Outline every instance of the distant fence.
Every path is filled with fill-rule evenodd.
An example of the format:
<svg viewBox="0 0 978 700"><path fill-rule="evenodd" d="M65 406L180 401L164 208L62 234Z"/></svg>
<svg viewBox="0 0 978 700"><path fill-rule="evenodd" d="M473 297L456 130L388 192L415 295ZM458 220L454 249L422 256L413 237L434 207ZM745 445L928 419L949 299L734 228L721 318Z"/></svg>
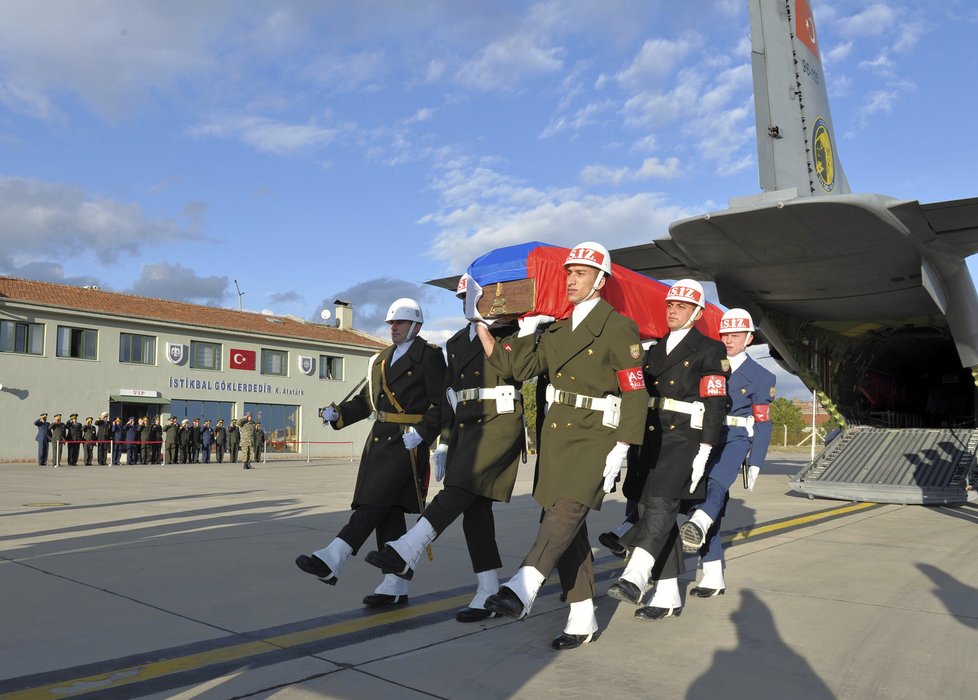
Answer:
<svg viewBox="0 0 978 700"><path fill-rule="evenodd" d="M270 457L272 461L288 461L301 460L308 463L313 459L349 459L352 463L356 459L353 441L304 441L282 440L267 440L262 453L262 463L267 463Z"/></svg>

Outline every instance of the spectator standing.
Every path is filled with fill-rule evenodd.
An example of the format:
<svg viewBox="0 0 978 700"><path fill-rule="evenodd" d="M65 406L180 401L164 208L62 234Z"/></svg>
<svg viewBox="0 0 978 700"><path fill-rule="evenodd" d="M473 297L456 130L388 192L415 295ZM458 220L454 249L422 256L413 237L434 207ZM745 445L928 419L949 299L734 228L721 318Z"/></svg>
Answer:
<svg viewBox="0 0 978 700"><path fill-rule="evenodd" d="M125 434L125 426L121 423L121 418L118 417L114 419L111 427L112 451L112 465L120 465L121 455L124 448Z"/></svg>
<svg viewBox="0 0 978 700"><path fill-rule="evenodd" d="M200 419L198 418L194 418L189 429L190 431L191 440L190 463L198 463L201 444L201 434Z"/></svg>
<svg viewBox="0 0 978 700"><path fill-rule="evenodd" d="M255 436L254 440L255 458L255 462L261 462L264 453L266 437L261 422L257 422L255 426Z"/></svg>
<svg viewBox="0 0 978 700"><path fill-rule="evenodd" d="M229 427L227 430L227 439L231 462L236 463L237 460L240 442L240 431L236 419L232 419Z"/></svg>
<svg viewBox="0 0 978 700"><path fill-rule="evenodd" d="M150 462L154 464L159 464L161 460L163 430L159 416L156 416L150 426Z"/></svg>
<svg viewBox="0 0 978 700"><path fill-rule="evenodd" d="M139 464L139 448L140 426L137 425L134 417L130 417L125 425L123 434L126 445L127 457L127 465Z"/></svg>
<svg viewBox="0 0 978 700"><path fill-rule="evenodd" d="M56 466L60 465L64 452L64 442L67 438L66 426L61 419L61 413L53 415L53 420L50 424L50 438L54 445L55 454L53 456L53 460Z"/></svg>
<svg viewBox="0 0 978 700"><path fill-rule="evenodd" d="M84 441L84 458L86 466L91 466L94 454L95 442L97 430L93 422L94 417L87 417L84 424L81 428L81 436Z"/></svg>
<svg viewBox="0 0 978 700"><path fill-rule="evenodd" d="M171 416L168 420L167 426L163 426L165 455L165 464L171 464L178 463L178 438L179 428L175 416Z"/></svg>
<svg viewBox="0 0 978 700"><path fill-rule="evenodd" d="M219 419L214 429L214 442L216 459L218 463L222 464L227 442L227 431L224 425L223 419Z"/></svg>
<svg viewBox="0 0 978 700"><path fill-rule="evenodd" d="M205 420L203 425L200 429L201 444L200 459L201 462L207 464L210 462L210 457L211 447L213 443L213 431L210 424L210 420Z"/></svg>
<svg viewBox="0 0 978 700"><path fill-rule="evenodd" d="M69 420L66 424L66 438L68 441L68 464L72 466L77 465L82 437L82 425L77 420L78 416L77 412L69 415Z"/></svg>
<svg viewBox="0 0 978 700"><path fill-rule="evenodd" d="M108 462L108 452L112 438L111 431L111 425L108 412L103 412L95 422L96 430L97 450L97 461L99 465L106 466Z"/></svg>
<svg viewBox="0 0 978 700"><path fill-rule="evenodd" d="M50 424L47 419L48 413L41 413L39 417L34 423L37 428L37 434L35 439L38 443L38 466L46 466L49 446L51 438L51 431Z"/></svg>
<svg viewBox="0 0 978 700"><path fill-rule="evenodd" d="M140 419L139 426L140 452L140 460L142 464L152 464L152 448L151 444L152 438L152 428L148 417L145 416Z"/></svg>
<svg viewBox="0 0 978 700"><path fill-rule="evenodd" d="M192 433L189 419L183 419L180 426L178 435L180 462L185 464L191 462L192 438Z"/></svg>

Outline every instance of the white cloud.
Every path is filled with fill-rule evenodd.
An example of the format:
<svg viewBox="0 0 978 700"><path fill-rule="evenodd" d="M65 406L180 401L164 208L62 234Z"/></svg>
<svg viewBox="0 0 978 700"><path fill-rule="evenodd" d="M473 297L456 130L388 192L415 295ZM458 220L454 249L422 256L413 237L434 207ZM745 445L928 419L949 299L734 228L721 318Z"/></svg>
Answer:
<svg viewBox="0 0 978 700"><path fill-rule="evenodd" d="M211 136L221 138L238 140L261 152L284 156L304 154L311 149L323 148L335 142L340 135L355 132L355 126L351 124L344 124L336 126L321 126L314 123L300 124L291 124L277 121L264 117L242 115L218 117L209 122L191 129L189 134L199 137Z"/></svg>
<svg viewBox="0 0 978 700"><path fill-rule="evenodd" d="M580 177L581 181L588 185L599 184L620 184L626 182L633 182L651 179L674 179L682 173L679 158L671 157L662 160L657 157L645 158L640 168L634 169L628 167L612 168L601 165L590 165L583 168Z"/></svg>
<svg viewBox="0 0 978 700"><path fill-rule="evenodd" d="M174 241L200 239L199 231L181 225L174 220L149 218L140 206L89 193L79 187L19 177L0 176L0 239L3 243L0 264L12 270L28 263L53 258L60 262L77 255L76 264L90 266L91 262L113 262L122 254L134 255L145 247L150 247L163 240ZM199 212L199 203L190 207L190 211Z"/></svg>
<svg viewBox="0 0 978 700"><path fill-rule="evenodd" d="M846 37L871 36L879 36L889 31L897 19L897 12L888 5L881 3L876 3L865 8L856 14L848 17L839 17L838 22L838 32Z"/></svg>
<svg viewBox="0 0 978 700"><path fill-rule="evenodd" d="M853 46L853 41L849 41L836 45L822 55L824 66L828 67L835 63L844 61L851 53Z"/></svg>
<svg viewBox="0 0 978 700"><path fill-rule="evenodd" d="M619 81L629 90L635 92L656 87L665 79L673 74L681 61L702 44L702 38L694 33L688 33L675 40L665 39L651 39L646 41L630 65L618 74Z"/></svg>
<svg viewBox="0 0 978 700"><path fill-rule="evenodd" d="M599 117L615 109L616 103L610 100L602 100L589 103L572 114L565 116L561 116L551 121L541 133L540 137L544 139L553 137L564 132L576 132L587 127L596 125L599 121Z"/></svg>
<svg viewBox="0 0 978 700"><path fill-rule="evenodd" d="M525 81L539 76L553 73L561 69L563 65L558 49L539 47L532 37L524 34L518 34L489 45L474 59L464 64L455 75L457 81L471 88L487 91L516 89Z"/></svg>

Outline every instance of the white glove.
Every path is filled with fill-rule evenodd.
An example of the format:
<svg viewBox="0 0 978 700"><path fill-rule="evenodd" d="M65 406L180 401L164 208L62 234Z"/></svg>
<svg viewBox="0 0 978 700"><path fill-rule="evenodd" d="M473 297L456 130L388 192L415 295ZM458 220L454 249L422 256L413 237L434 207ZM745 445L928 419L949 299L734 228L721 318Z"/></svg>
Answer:
<svg viewBox="0 0 978 700"><path fill-rule="evenodd" d="M695 492L697 486L704 474L706 466L712 447L711 445L701 443L697 454L693 461L690 487L689 492L691 493Z"/></svg>
<svg viewBox="0 0 978 700"><path fill-rule="evenodd" d="M532 315L518 319L519 329L517 337L523 337L533 335L541 324L551 323L555 321L555 317L544 315Z"/></svg>
<svg viewBox="0 0 978 700"><path fill-rule="evenodd" d="M338 420L340 416L338 411L336 407L331 405L324 408L322 413L322 417L325 422L334 422Z"/></svg>
<svg viewBox="0 0 978 700"><path fill-rule="evenodd" d="M603 488L605 493L611 493L628 454L629 444L619 442L610 450L606 458L606 465L603 473L604 479L604 483Z"/></svg>
<svg viewBox="0 0 978 700"><path fill-rule="evenodd" d="M433 456L436 468L435 473L436 482L441 482L444 478L446 473L448 445L442 443L438 445L434 451Z"/></svg>
<svg viewBox="0 0 978 700"><path fill-rule="evenodd" d="M747 481L747 490L752 491L755 483L760 471L760 466L749 466L748 470Z"/></svg>
<svg viewBox="0 0 978 700"><path fill-rule="evenodd" d="M485 323L485 319L482 316L477 307L477 303L483 293L482 287L469 275L468 279L464 301L464 312L467 320L477 323Z"/></svg>
<svg viewBox="0 0 978 700"><path fill-rule="evenodd" d="M405 447L409 450L417 448L423 441L422 437L413 427L409 427L404 433L402 437Z"/></svg>

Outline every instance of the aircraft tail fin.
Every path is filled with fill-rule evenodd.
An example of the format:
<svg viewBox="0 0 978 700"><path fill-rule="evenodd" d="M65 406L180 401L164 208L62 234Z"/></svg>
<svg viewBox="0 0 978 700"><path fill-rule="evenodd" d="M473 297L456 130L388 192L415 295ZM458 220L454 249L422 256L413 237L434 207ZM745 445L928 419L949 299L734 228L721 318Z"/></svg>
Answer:
<svg viewBox="0 0 978 700"><path fill-rule="evenodd" d="M838 157L818 41L809 0L750 0L750 18L754 91L760 183L764 191L796 189L798 196L841 194L850 193L850 188Z"/></svg>

